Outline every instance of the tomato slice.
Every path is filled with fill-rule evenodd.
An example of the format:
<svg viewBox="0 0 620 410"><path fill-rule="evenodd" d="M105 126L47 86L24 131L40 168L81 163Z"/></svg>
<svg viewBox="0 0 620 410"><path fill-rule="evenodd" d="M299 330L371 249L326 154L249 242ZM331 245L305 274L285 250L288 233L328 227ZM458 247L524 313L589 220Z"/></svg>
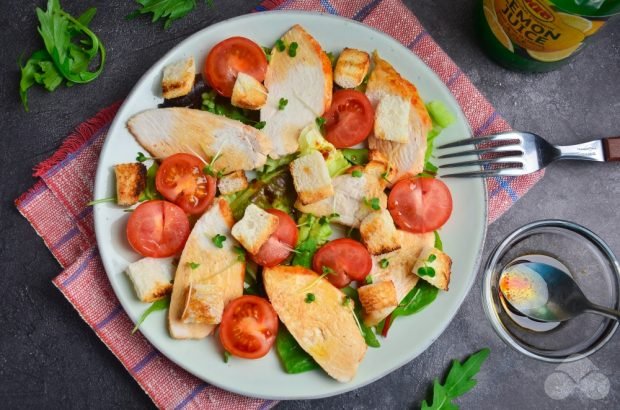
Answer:
<svg viewBox="0 0 620 410"><path fill-rule="evenodd" d="M298 236L298 231L295 221L286 213L277 209L269 209L267 212L279 218L279 224L276 230L270 237L261 247L255 255L251 255L251 258L258 264L265 267L272 267L277 265L287 259L297 244Z"/></svg>
<svg viewBox="0 0 620 410"><path fill-rule="evenodd" d="M346 148L357 144L365 140L371 132L374 121L374 111L367 97L363 93L353 90L338 90L333 95L332 104L328 111L324 114L326 135L326 139L338 148Z"/></svg>
<svg viewBox="0 0 620 410"><path fill-rule="evenodd" d="M276 312L267 300L253 295L245 295L231 301L224 310L219 331L220 340L225 350L235 356L251 359L256 359L266 355L275 341L278 329L278 318Z"/></svg>
<svg viewBox="0 0 620 410"><path fill-rule="evenodd" d="M388 197L388 208L397 226L401 229L416 233L423 233L433 231L445 224L452 212L452 198L448 187L438 179L426 177L414 177L404 179L395 184Z"/></svg>
<svg viewBox="0 0 620 410"><path fill-rule="evenodd" d="M156 175L156 189L168 200L179 206L188 214L201 214L212 204L216 190L216 179L203 173L204 162L197 157L189 154L179 153L171 156L165 159L160 166Z"/></svg>
<svg viewBox="0 0 620 410"><path fill-rule="evenodd" d="M242 37L231 37L215 45L211 50L206 58L203 70L203 75L208 84L213 88L221 95L227 97L231 97L235 81L238 73L241 72L252 76L260 82L264 81L268 63L266 56L261 47L249 39Z"/></svg>
<svg viewBox="0 0 620 410"><path fill-rule="evenodd" d="M169 202L160 200L155 200L142 203L132 212L129 218L126 231L128 241L133 249L140 254L146 257L162 258L172 256L181 251L190 233L190 226L188 218L182 209L178 206Z"/></svg>
<svg viewBox="0 0 620 410"><path fill-rule="evenodd" d="M348 238L341 238L329 242L319 249L313 258L313 270L320 274L329 273L325 276L333 285L339 288L347 286L352 280L361 281L365 279L372 269L372 261L371 256L366 247L359 242Z"/></svg>

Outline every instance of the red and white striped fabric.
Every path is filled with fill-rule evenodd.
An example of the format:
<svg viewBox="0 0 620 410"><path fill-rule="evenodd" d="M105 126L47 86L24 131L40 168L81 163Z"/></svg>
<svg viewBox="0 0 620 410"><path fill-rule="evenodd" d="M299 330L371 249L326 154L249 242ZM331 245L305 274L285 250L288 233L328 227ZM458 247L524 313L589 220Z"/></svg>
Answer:
<svg viewBox="0 0 620 410"><path fill-rule="evenodd" d="M35 173L40 179L31 189L16 200L17 207L43 239L64 270L53 282L100 338L117 357L159 408L186 408L219 409L224 408L265 409L273 406L276 402L244 397L218 389L194 377L164 357L140 334L131 334L133 324L122 309L107 279L97 249L94 234L92 211L86 204L92 193L97 160L108 128L120 104L116 103L79 126L54 155L35 168ZM399 41L425 61L446 84L461 106L476 136L508 130L509 126L452 61L431 38L408 8L398 0L268 0L255 10L285 9L308 10L335 14L356 20L387 33ZM488 180L489 223L493 222L542 177L541 173L517 178L497 178Z"/></svg>

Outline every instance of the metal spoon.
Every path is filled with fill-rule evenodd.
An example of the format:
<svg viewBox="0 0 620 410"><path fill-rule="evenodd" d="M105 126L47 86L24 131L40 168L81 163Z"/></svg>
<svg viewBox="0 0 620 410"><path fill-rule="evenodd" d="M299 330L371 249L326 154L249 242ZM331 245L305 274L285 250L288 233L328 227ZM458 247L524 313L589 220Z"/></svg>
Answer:
<svg viewBox="0 0 620 410"><path fill-rule="evenodd" d="M586 312L598 314L614 320L620 320L620 311L597 305L589 301L578 286L570 276L560 269L544 263L524 261L517 261L516 263L505 268L500 277L500 291L513 308L532 319L546 322L555 321L565 321Z"/></svg>

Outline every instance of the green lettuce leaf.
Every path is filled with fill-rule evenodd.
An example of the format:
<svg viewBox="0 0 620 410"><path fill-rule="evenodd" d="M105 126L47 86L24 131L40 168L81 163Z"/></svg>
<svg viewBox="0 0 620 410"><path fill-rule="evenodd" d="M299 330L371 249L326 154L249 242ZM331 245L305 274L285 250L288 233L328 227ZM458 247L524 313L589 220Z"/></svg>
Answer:
<svg viewBox="0 0 620 410"><path fill-rule="evenodd" d="M326 159L327 168L331 177L334 177L343 173L350 166L348 162L341 151L337 149L323 137L317 125L314 123L307 126L301 131L299 139L299 151L302 156L308 154L313 151L320 151Z"/></svg>

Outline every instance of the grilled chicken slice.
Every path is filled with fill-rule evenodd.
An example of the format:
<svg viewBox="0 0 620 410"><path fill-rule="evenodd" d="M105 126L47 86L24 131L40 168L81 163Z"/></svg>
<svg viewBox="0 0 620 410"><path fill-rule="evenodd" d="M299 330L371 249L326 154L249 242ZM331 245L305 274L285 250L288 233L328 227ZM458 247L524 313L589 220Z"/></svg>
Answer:
<svg viewBox="0 0 620 410"><path fill-rule="evenodd" d="M384 181L376 170L377 166L382 167L377 161L371 161L365 168L361 177L354 177L350 174L345 174L335 177L332 181L334 194L330 197L308 205L304 205L298 200L295 205L298 210L318 216L327 216L335 213L339 214L332 221L348 226L358 228L362 220L373 211L372 203L375 198L380 209L385 209L387 204L387 197L384 191Z"/></svg>
<svg viewBox="0 0 620 410"><path fill-rule="evenodd" d="M384 282L391 282L394 286L398 303L414 288L420 278L411 271L417 260L422 250L428 246L433 246L435 240L433 232L421 234L415 234L399 230L398 233L400 237L401 248L395 251L379 255L372 256L373 262L373 267L370 274L372 276L373 284ZM381 310L377 310L370 304L363 305L364 311L364 321L367 325L372 326L376 325L395 309L396 305L390 309L385 309L383 305ZM380 268L380 262L383 258L389 262L387 268ZM377 288L377 293L378 291L382 288Z"/></svg>
<svg viewBox="0 0 620 410"><path fill-rule="evenodd" d="M365 354L367 347L358 327L352 309L352 303L344 303L345 295L338 289L312 271L298 266L277 266L273 268L266 268L263 272L264 285L270 301L279 317L302 348L311 355L320 366L332 377L341 382L347 382L353 379L359 365ZM315 295L314 301L310 303L304 302L308 292Z"/></svg>
<svg viewBox="0 0 620 410"><path fill-rule="evenodd" d="M287 48L283 51L278 51L277 46L273 49L266 75L265 84L268 90L268 96L266 104L261 108L260 117L266 124L263 131L271 140L273 147L272 157L276 158L297 151L300 131L306 126L324 113L331 105L333 81L332 67L329 59L319 43L299 25L294 25L281 39ZM294 58L289 55L293 43L297 44ZM284 108L279 110L281 98L288 101Z"/></svg>
<svg viewBox="0 0 620 410"><path fill-rule="evenodd" d="M402 143L379 139L372 134L369 138L369 147L380 152L386 156L392 166L398 170L395 181L407 174L415 175L423 171L424 163L424 157L427 145L427 136L432 127L432 122L429 114L415 86L404 78L386 61L381 58L375 50L373 57L375 66L369 78L366 90L366 95L375 109L384 96L393 96L412 101L409 113L408 129L409 133L407 143Z"/></svg>
<svg viewBox="0 0 620 410"><path fill-rule="evenodd" d="M231 119L204 111L194 109L176 108L153 109L142 112L129 119L127 125L129 130L136 139L153 157L162 158L178 153L187 153L197 155L206 160L213 158L217 153L221 154L214 164L215 170L225 170L229 172L240 170L252 170L263 166L271 149L270 141L262 132L253 127Z"/></svg>
<svg viewBox="0 0 620 410"><path fill-rule="evenodd" d="M245 262L238 262L234 247L239 244L231 235L231 231L234 221L227 202L223 199L218 198L211 207L196 223L187 241L177 268L173 288L169 312L169 329L172 337L178 339L197 339L206 337L212 332L215 326L221 319L222 310L230 300L242 295L244 282ZM187 307L188 297L190 293L190 284L195 288L199 288L204 293L210 291L210 295L202 295L201 299L211 301L212 305L204 307L203 311L209 311L210 320L203 320L200 324L193 320L187 320L183 321L182 317ZM214 235L222 235L226 237L222 244L222 248L216 247L213 241Z"/></svg>

